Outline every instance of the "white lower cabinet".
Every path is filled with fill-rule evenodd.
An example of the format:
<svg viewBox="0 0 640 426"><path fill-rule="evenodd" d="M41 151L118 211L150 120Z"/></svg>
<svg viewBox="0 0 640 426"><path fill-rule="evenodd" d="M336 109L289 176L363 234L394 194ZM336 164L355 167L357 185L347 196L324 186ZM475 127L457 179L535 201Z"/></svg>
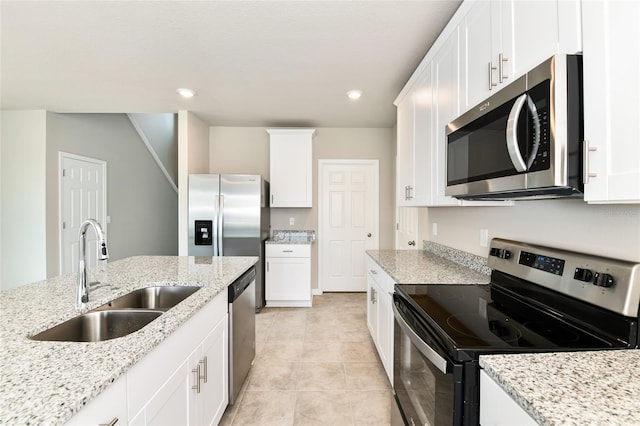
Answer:
<svg viewBox="0 0 640 426"><path fill-rule="evenodd" d="M69 426L76 426L110 424L116 419L118 425L122 425L127 424L127 406L126 377L122 376L113 383L99 395L89 403L66 424Z"/></svg>
<svg viewBox="0 0 640 426"><path fill-rule="evenodd" d="M119 419L116 425L216 425L220 420L228 403L228 295L225 289L129 370L67 423L71 425L108 424L115 418Z"/></svg>
<svg viewBox="0 0 640 426"><path fill-rule="evenodd" d="M521 407L482 369L480 372L480 424L483 426L511 426L515 425L524 426L534 426L539 424Z"/></svg>
<svg viewBox="0 0 640 426"><path fill-rule="evenodd" d="M395 284L392 278L382 270L380 266L370 258L367 258L367 325L380 358L390 382L393 383L393 350L394 320L392 308L392 300L393 288Z"/></svg>
<svg viewBox="0 0 640 426"><path fill-rule="evenodd" d="M311 247L307 244L267 244L265 252L266 265L265 282L265 291L266 305L270 307L312 307L311 272Z"/></svg>

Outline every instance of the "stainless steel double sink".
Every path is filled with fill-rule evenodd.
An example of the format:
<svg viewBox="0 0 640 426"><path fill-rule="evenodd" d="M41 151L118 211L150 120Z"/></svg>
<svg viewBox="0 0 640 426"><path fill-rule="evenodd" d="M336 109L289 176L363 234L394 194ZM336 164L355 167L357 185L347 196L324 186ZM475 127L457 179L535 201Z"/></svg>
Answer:
<svg viewBox="0 0 640 426"><path fill-rule="evenodd" d="M97 342L124 336L139 330L200 289L202 287L188 286L156 286L135 290L84 314L77 316L31 337L32 340L47 341Z"/></svg>

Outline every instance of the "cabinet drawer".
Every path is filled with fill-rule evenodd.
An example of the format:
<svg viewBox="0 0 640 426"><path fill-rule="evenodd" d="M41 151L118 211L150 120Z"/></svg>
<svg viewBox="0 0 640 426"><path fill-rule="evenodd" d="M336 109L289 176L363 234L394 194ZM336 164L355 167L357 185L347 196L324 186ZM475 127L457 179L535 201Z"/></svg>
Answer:
<svg viewBox="0 0 640 426"><path fill-rule="evenodd" d="M376 281L382 290L388 293L393 293L395 283L393 278L375 261L371 258L367 256L367 271Z"/></svg>
<svg viewBox="0 0 640 426"><path fill-rule="evenodd" d="M267 244L265 251L266 257L310 257L311 252L311 248L309 244Z"/></svg>

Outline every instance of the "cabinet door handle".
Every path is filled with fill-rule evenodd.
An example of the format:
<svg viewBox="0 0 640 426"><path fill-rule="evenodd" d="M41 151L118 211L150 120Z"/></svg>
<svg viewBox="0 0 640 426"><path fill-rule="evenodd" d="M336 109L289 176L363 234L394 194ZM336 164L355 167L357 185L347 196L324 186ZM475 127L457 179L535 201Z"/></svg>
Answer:
<svg viewBox="0 0 640 426"><path fill-rule="evenodd" d="M597 177L597 173L589 173L589 160L590 152L598 151L596 147L589 147L589 141L585 139L583 142L583 184L589 184L589 178Z"/></svg>
<svg viewBox="0 0 640 426"><path fill-rule="evenodd" d="M509 77L505 75L504 74L504 62L506 62L509 60L502 54L504 53L500 53L499 56L499 82L501 83Z"/></svg>
<svg viewBox="0 0 640 426"><path fill-rule="evenodd" d="M496 70L496 69L490 61L488 64L488 78L489 88L490 92L492 90L494 86L497 86L497 83L493 83L492 75L494 70Z"/></svg>
<svg viewBox="0 0 640 426"><path fill-rule="evenodd" d="M271 194L271 204L275 203L274 202L274 196L275 195Z"/></svg>
<svg viewBox="0 0 640 426"><path fill-rule="evenodd" d="M200 393L201 389L200 384L200 375L201 377L200 370L200 364L199 364L195 367L197 368L192 369L192 372L196 374L196 384L193 386L192 387L193 390L196 390L196 393Z"/></svg>
<svg viewBox="0 0 640 426"><path fill-rule="evenodd" d="M269 262L267 262L266 265L266 271L269 272Z"/></svg>
<svg viewBox="0 0 640 426"><path fill-rule="evenodd" d="M207 369L208 371L207 367L208 361L207 363L207 358L206 356L202 359L204 360L198 361L200 362L198 363L203 365L204 375L202 376L204 383L207 383L207 375L208 377Z"/></svg>
<svg viewBox="0 0 640 426"><path fill-rule="evenodd" d="M373 275L377 275L377 271L373 270L370 270L370 271Z"/></svg>
<svg viewBox="0 0 640 426"><path fill-rule="evenodd" d="M97 425L99 426L113 426L120 420L116 417L109 422L110 423L102 424Z"/></svg>

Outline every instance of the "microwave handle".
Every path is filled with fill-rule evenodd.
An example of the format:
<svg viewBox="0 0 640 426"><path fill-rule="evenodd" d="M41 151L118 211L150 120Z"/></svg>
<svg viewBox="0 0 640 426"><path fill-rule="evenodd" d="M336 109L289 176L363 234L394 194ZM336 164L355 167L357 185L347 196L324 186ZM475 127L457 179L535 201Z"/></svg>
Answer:
<svg viewBox="0 0 640 426"><path fill-rule="evenodd" d="M531 98L526 93L517 98L510 112L507 124L506 136L508 153L515 168L518 172L523 172L529 169L532 165L536 157L540 143L540 122L535 104ZM526 165L519 148L517 133L517 127L520 115L525 105L530 111L534 121L534 136L530 154Z"/></svg>
<svg viewBox="0 0 640 426"><path fill-rule="evenodd" d="M417 349L423 355L439 370L444 374L447 374L448 368L447 360L443 358L433 349L422 340L410 327L403 318L394 304L392 304L394 315L396 322L402 330L406 334Z"/></svg>

